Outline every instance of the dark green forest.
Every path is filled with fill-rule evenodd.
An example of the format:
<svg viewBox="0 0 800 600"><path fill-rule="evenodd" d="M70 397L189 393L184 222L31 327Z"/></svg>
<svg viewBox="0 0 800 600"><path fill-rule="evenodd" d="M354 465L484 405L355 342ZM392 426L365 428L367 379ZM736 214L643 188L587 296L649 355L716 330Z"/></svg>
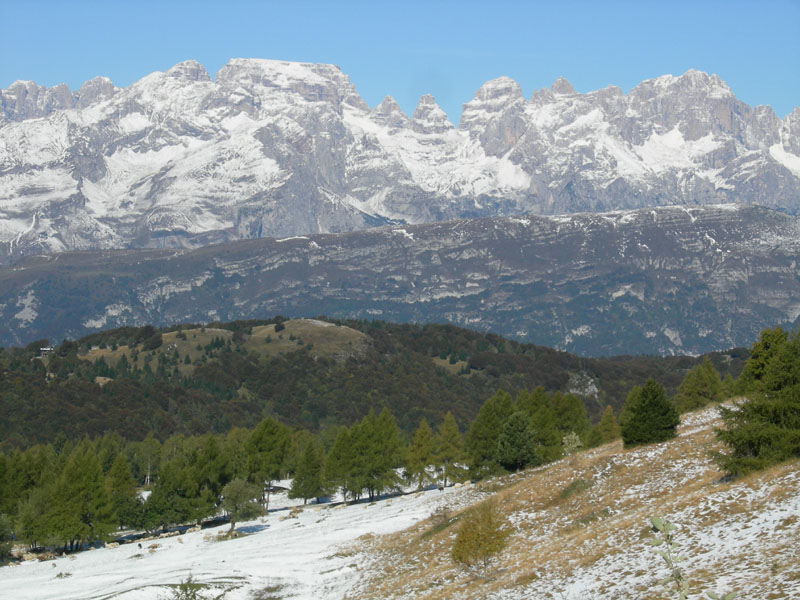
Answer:
<svg viewBox="0 0 800 600"><path fill-rule="evenodd" d="M270 320L180 326L161 329L128 327L98 333L75 341L64 341L43 357L39 349L50 345L48 340L36 340L24 348L0 348L0 449L23 448L36 444L116 433L128 440L142 440L149 434L162 441L174 434L193 435L228 432L232 427L253 427L269 415L289 426L316 431L338 425L350 425L373 411L386 407L397 417L400 430L411 433L422 417L437 423L449 410L462 425L472 420L485 400L501 388L513 394L540 386L549 392L576 392L582 397L589 419L595 422L608 404L618 412L630 388L653 377L672 395L688 371L702 362L700 358L637 356L587 358L448 325L402 325L376 321L331 321L342 335L355 332L366 340L361 350L348 353L322 352L312 343L288 333L295 322L278 317ZM708 355L720 375L737 377L747 357L746 349ZM114 349L125 347L131 351L116 362L108 360ZM281 352L269 352L281 341ZM268 335L254 333L267 329Z"/></svg>

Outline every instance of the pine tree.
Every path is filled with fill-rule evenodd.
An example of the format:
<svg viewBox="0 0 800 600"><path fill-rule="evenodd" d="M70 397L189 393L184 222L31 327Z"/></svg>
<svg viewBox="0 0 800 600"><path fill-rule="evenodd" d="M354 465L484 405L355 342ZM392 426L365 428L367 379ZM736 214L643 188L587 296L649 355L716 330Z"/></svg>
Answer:
<svg viewBox="0 0 800 600"><path fill-rule="evenodd" d="M620 429L611 406L607 405L598 424L593 427L590 436L590 441L589 445L593 447L599 445L605 444L614 441L620 437Z"/></svg>
<svg viewBox="0 0 800 600"><path fill-rule="evenodd" d="M106 487L110 502L117 519L117 526L133 525L135 521L137 512L136 487L129 464L123 453L118 453L114 459L106 477Z"/></svg>
<svg viewBox="0 0 800 600"><path fill-rule="evenodd" d="M673 402L680 413L698 409L712 402L717 402L723 399L722 383L718 373L706 356L701 363L689 371L679 386L676 394L673 398Z"/></svg>
<svg viewBox="0 0 800 600"><path fill-rule="evenodd" d="M361 488L355 489L358 484L354 480L352 474L355 470L354 449L350 428L341 428L327 456L324 469L325 487L339 491L342 495L344 501L348 501L348 496L355 501L360 494Z"/></svg>
<svg viewBox="0 0 800 600"><path fill-rule="evenodd" d="M371 500L385 491L398 486L400 481L395 469L403 464L403 453L405 449L401 440L399 429L394 418L386 407L376 418L367 417L364 430L368 440L365 459L368 466L365 473L367 483L366 486Z"/></svg>
<svg viewBox="0 0 800 600"><path fill-rule="evenodd" d="M246 446L249 460L249 480L257 485L261 486L264 491L262 498L268 511L270 491L275 480L280 479L288 453L290 442L289 429L271 417L267 417L258 424L252 432Z"/></svg>
<svg viewBox="0 0 800 600"><path fill-rule="evenodd" d="M725 427L717 431L718 438L730 447L729 453L716 455L721 467L733 475L742 475L796 457L800 457L800 330L773 352L760 371L759 383L760 391L751 392L746 400L733 407L721 407L720 411Z"/></svg>
<svg viewBox="0 0 800 600"><path fill-rule="evenodd" d="M466 448L469 456L471 474L475 477L483 477L497 469L496 454L498 441L502 430L503 424L513 411L513 403L510 395L499 389L496 394L491 397L483 404L471 425L466 438Z"/></svg>
<svg viewBox="0 0 800 600"><path fill-rule="evenodd" d="M560 392L556 392L550 396L550 402L556 422L556 426L560 432L562 437L572 432L576 433L582 440L586 439L591 426L587 416L585 407L581 399L576 394L564 394Z"/></svg>
<svg viewBox="0 0 800 600"><path fill-rule="evenodd" d="M309 498L319 498L325 495L323 484L323 460L321 452L313 439L309 439L306 444L296 468L291 488L288 493L288 498L302 498L305 504Z"/></svg>
<svg viewBox="0 0 800 600"><path fill-rule="evenodd" d="M70 545L101 539L114 528L116 517L106 491L101 466L92 446L88 440L84 440L70 453L63 470L54 485L48 517L52 525L53 536Z"/></svg>
<svg viewBox="0 0 800 600"><path fill-rule="evenodd" d="M414 435L410 446L408 452L406 463L406 474L410 481L417 483L418 489L422 489L430 479L426 468L433 463L435 459L435 442L433 433L427 422L423 417Z"/></svg>
<svg viewBox="0 0 800 600"><path fill-rule="evenodd" d="M502 431L498 440L497 451L497 462L505 468L511 471L516 471L529 465L535 459L535 445L532 433L529 426L530 420L527 414L523 411L516 411L510 415L503 425Z"/></svg>
<svg viewBox="0 0 800 600"><path fill-rule="evenodd" d="M620 418L621 434L625 447L643 444L662 442L675 437L680 418L676 409L667 399L663 386L652 379L648 379L643 385L634 387L627 396Z"/></svg>
<svg viewBox="0 0 800 600"><path fill-rule="evenodd" d="M549 399L544 394L536 394L535 403L532 407L533 413L530 419L530 426L534 447L534 456L530 464L535 466L551 462L560 458L562 454L562 436L557 426L556 419Z"/></svg>
<svg viewBox="0 0 800 600"><path fill-rule="evenodd" d="M464 469L456 465L464 460L463 440L454 416L448 411L438 429L436 440L436 462L442 472L443 478L441 488L447 487L448 482L460 481L464 474Z"/></svg>
<svg viewBox="0 0 800 600"><path fill-rule="evenodd" d="M750 355L737 381L738 392L744 394L753 391L760 391L762 387L762 380L767 366L779 348L786 344L788 340L788 333L779 327L772 329L764 329L760 334L759 338L750 349Z"/></svg>

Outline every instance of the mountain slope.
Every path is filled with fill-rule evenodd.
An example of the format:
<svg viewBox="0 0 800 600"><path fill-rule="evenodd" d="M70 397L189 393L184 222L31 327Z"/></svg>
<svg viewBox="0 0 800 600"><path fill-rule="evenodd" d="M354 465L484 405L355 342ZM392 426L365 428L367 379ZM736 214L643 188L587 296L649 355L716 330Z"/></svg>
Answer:
<svg viewBox="0 0 800 600"><path fill-rule="evenodd" d="M693 598L708 590L720 594L734 590L743 598L796 598L800 592L800 563L796 541L800 533L800 464L797 460L734 482L726 481L707 453L720 448L712 429L720 424L714 407L701 412L684 415L676 440L623 451L620 441L496 483L498 503L512 530L508 548L484 578L459 571L448 556L456 524L442 529L433 518L402 533L365 541L360 553L362 576L347 598L484 599L660 599L675 596L674 591L656 583L670 574L660 557L654 554L650 541L655 538L649 517L664 516L676 525L677 552L687 560L679 565L689 579Z"/></svg>
<svg viewBox="0 0 800 600"><path fill-rule="evenodd" d="M650 516L663 515L678 526L676 536L687 561L681 565L690 579L692 592L737 590L741 598L796 598L800 593L800 563L796 541L800 533L800 465L796 460L736 482L724 481L706 452L718 447L711 429L718 424L714 407L699 413L685 415L676 440L624 451L618 442L566 458L545 467L474 485L422 492L348 506L308 505L291 515L285 508L295 503L280 493L273 494L271 507L281 507L262 520L236 525L246 536L218 543L213 536L229 526L141 541L142 549L131 543L0 568L5 593L19 600L105 598L153 600L167 596L191 575L206 595L238 599L258 597L331 600L380 598L411 599L475 598L544 600L548 598L657 600L671 595L656 583L668 573L652 550ZM442 528L441 507L448 507L451 515L494 494L512 529L509 546L484 579L458 570L448 556L457 522Z"/></svg>
<svg viewBox="0 0 800 600"><path fill-rule="evenodd" d="M0 93L0 262L35 252L127 247L194 247L229 240L355 230L393 222L418 223L461 218L598 211L678 204L701 205L725 202L766 205L796 212L800 206L800 108L780 120L768 106L750 107L740 102L718 77L695 71L645 81L626 94L613 87L580 95L563 79L525 99L518 84L507 77L488 81L464 107L458 127L452 125L430 95L423 96L410 119L390 97L371 110L337 66L234 58L212 78L198 62L188 61L145 77L126 88L117 88L107 79L95 78L73 93L63 85L47 89L30 82L16 82Z"/></svg>
<svg viewBox="0 0 800 600"><path fill-rule="evenodd" d="M392 321L447 322L492 331L522 340L588 355L697 353L750 345L762 328L782 324L793 327L800 315L800 219L763 208L724 206L700 208L671 208L551 217L531 216L384 228L342 234L251 240L193 250L139 250L71 253L31 258L0 270L0 313L7 327L0 331L1 344L24 344L35 338L77 338L98 329L126 325L221 321L274 315L379 318Z"/></svg>

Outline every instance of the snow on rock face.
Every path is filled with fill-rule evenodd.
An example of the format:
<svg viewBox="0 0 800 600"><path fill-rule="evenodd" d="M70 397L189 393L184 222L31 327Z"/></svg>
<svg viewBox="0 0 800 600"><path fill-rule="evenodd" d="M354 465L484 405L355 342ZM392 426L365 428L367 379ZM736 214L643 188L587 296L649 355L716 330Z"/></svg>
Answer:
<svg viewBox="0 0 800 600"><path fill-rule="evenodd" d="M166 73L167 76L192 81L210 81L210 77L207 71L201 64L194 60L187 60L176 65L169 69Z"/></svg>
<svg viewBox="0 0 800 600"><path fill-rule="evenodd" d="M409 119L402 110L395 100L395 99L387 95L380 104L373 109L370 114L371 119L377 123L392 128L401 128L406 127L409 123Z"/></svg>
<svg viewBox="0 0 800 600"><path fill-rule="evenodd" d="M432 95L426 94L421 97L415 110L412 116L411 127L415 132L425 134L441 134L453 128L446 115L442 109L437 105Z"/></svg>
<svg viewBox="0 0 800 600"><path fill-rule="evenodd" d="M23 253L43 250L43 235L67 248L90 247L194 246L242 238L347 231L398 221L417 223L450 219L531 213L552 214L678 204L762 203L794 213L800 209L800 109L781 120L766 106L753 109L738 101L720 78L696 71L644 81L627 95L613 87L580 95L563 77L526 101L517 82L503 76L485 83L465 106L456 130L431 95L423 95L410 120L390 96L371 111L344 73L333 65L242 58L229 60L212 80L202 65L190 59L121 89L105 78L93 78L72 94L64 84L50 89L20 80L0 94L0 263ZM179 230L168 232L163 217L154 231L152 215L169 213ZM36 228L27 227L36 214Z"/></svg>

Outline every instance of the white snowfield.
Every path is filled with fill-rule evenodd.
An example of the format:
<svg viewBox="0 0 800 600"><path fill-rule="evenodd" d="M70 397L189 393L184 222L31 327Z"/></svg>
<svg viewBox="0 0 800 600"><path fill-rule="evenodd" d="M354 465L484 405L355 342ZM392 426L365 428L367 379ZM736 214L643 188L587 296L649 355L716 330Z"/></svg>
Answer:
<svg viewBox="0 0 800 600"><path fill-rule="evenodd" d="M272 508L295 506L283 493L272 497L269 517L236 525L236 530L250 535L221 542L211 538L229 525L155 540L131 543L82 552L48 561L32 561L0 568L3 598L18 600L79 600L101 599L152 600L173 597L174 586L192 577L194 582L211 585L205 592L207 598L222 596L227 600L249 599L266 589L273 590L266 597L321 600L342 598L359 577L356 548L360 536L398 531L428 517L445 500L449 506L463 505L477 498L471 487L434 490L352 505L306 505L296 518L289 517L290 511Z"/></svg>

